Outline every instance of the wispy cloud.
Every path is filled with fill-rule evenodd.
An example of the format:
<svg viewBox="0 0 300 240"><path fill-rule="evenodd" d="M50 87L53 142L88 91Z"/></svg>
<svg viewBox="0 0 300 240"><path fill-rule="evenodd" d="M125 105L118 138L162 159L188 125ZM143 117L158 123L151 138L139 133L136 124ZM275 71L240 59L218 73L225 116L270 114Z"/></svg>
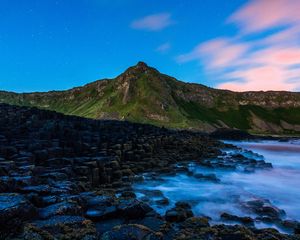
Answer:
<svg viewBox="0 0 300 240"><path fill-rule="evenodd" d="M200 44L194 48L191 52L184 54L178 56L177 58L178 62L182 63L194 60L200 60L205 59L207 63L207 68L212 69L225 67L232 64L241 57L245 54L249 47L247 44L234 44L228 39L223 38L219 38Z"/></svg>
<svg viewBox="0 0 300 240"><path fill-rule="evenodd" d="M247 4L229 17L228 22L235 23L240 26L241 30L248 33L252 32L256 32L272 28L283 26L293 25L300 22L300 4L299 0L252 0Z"/></svg>
<svg viewBox="0 0 300 240"><path fill-rule="evenodd" d="M238 91L257 90L300 90L300 0L252 0L228 18L227 22L238 25L238 31L236 36L232 38L219 37L200 44L190 51L177 57L178 62L198 61L205 66L206 71L222 81L217 87L227 89ZM253 40L247 40L249 35Z"/></svg>
<svg viewBox="0 0 300 240"><path fill-rule="evenodd" d="M168 42L162 44L156 48L156 51L163 54L167 53L171 48L171 44Z"/></svg>
<svg viewBox="0 0 300 240"><path fill-rule="evenodd" d="M135 29L151 31L158 31L164 29L173 24L174 24L174 22L171 17L171 14L169 13L159 13L157 14L149 15L142 18L136 20L131 23L131 27Z"/></svg>

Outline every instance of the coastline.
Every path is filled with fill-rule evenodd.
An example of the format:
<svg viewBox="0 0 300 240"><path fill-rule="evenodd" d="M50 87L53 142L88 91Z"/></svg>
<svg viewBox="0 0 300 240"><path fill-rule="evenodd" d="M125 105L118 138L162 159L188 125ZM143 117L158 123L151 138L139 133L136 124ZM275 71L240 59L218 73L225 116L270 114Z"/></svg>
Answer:
<svg viewBox="0 0 300 240"><path fill-rule="evenodd" d="M141 173L153 174L157 177L167 174L172 176L177 173L189 172L185 164L193 162L218 167L233 167L238 164L246 168L250 167L248 160L238 155L230 158L222 154L220 149L234 146L225 144L200 133L170 130L147 125L113 121L99 121L63 115L53 112L1 104L0 109L1 115L0 134L1 192L0 196L1 208L1 225L0 230L2 239L37 239L41 238L52 239L58 238L75 239L122 239L129 234L142 237L136 239L192 239L213 234L217 237L224 236L236 237L241 236L251 236L255 239L266 239L270 236L276 236L280 239L294 239L294 236L282 234L274 229L256 229L242 224L236 225L210 225L208 217L194 216L189 203L178 203L164 215L158 214L149 204L138 199L132 188L132 183L142 181ZM255 168L270 168L269 164L260 160L251 161L251 166ZM214 176L198 175L199 180L219 181ZM217 162L212 160L219 157Z"/></svg>

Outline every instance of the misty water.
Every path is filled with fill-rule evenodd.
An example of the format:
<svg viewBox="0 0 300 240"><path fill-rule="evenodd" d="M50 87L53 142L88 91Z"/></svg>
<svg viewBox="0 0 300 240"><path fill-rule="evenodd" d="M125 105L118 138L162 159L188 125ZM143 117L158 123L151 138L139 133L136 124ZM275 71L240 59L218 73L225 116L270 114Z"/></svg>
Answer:
<svg viewBox="0 0 300 240"><path fill-rule="evenodd" d="M247 173L240 169L232 170L222 170L202 167L196 164L189 164L189 170L195 173L209 174L214 173L222 181L219 183L197 179L185 173L180 173L173 176L163 176L156 180L150 179L135 185L134 187L137 194L140 199L148 199L153 208L161 214L165 214L166 210L174 206L175 202L180 201L185 201L191 203L195 216L208 216L212 218L212 223L221 223L220 214L224 212L240 216L249 216L253 218L258 217L253 213L249 213L242 207L241 202L257 199L267 199L274 206L285 211L287 215L283 218L300 221L300 141L293 140L288 142L270 141L248 142L228 142L244 149L251 150L254 154L247 152L243 152L243 155L256 160L264 160L272 164L274 168L256 170L252 173ZM169 199L170 204L166 206L158 205L155 201L163 197L158 194L150 194L156 190L161 191L164 197ZM282 231L285 231L277 226L256 221L255 226L259 228L268 227L274 227ZM238 150L223 149L228 152Z"/></svg>

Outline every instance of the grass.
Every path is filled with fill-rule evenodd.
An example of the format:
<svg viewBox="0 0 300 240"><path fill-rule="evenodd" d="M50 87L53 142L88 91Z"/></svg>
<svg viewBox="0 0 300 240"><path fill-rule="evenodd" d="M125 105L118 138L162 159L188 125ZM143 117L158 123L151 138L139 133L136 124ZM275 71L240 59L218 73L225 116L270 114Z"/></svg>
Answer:
<svg viewBox="0 0 300 240"><path fill-rule="evenodd" d="M97 118L103 113L118 113L119 116L134 122L146 123L173 128L196 128L203 125L203 122L213 125L220 125L219 121L223 122L230 127L251 131L252 122L251 118L253 114L264 121L279 125L281 120L291 124L296 124L300 125L300 108L283 108L269 109L252 105L245 105L238 106L238 95L221 91L219 91L214 101L214 107L209 107L202 105L198 102L186 100L182 97L177 92L187 95L194 95L193 88L189 88L183 83L161 74L151 71L147 73L130 74L126 80L130 85L128 96L125 103L123 100L125 92L123 90L119 81L123 81L122 78L101 83L103 91L100 95L95 86L91 84L75 91L69 91L44 95L40 94L24 95L0 92L0 101L11 104L29 106L34 106L48 109L71 115L93 118ZM166 120L157 120L149 118L152 113ZM213 90L203 87L206 92L212 91L216 92L218 90ZM292 135L293 131L284 131Z"/></svg>

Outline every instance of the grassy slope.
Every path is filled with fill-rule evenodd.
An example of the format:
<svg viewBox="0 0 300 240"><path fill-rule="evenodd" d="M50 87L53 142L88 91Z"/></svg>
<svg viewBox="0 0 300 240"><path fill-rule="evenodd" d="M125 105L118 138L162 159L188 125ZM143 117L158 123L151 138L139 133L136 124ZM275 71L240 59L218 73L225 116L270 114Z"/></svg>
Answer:
<svg viewBox="0 0 300 240"><path fill-rule="evenodd" d="M8 103L18 105L34 106L73 115L92 118L99 118L103 113L112 114L117 113L120 119L127 119L131 121L146 123L176 128L189 128L187 127L199 128L205 122L213 125L220 124L218 120L224 122L227 126L252 131L251 114L254 114L261 119L268 122L276 124L280 124L280 120L286 121L287 123L300 125L300 108L285 108L281 107L269 109L262 107L249 104L240 106L236 104L239 95L231 92L221 91L211 89L197 85L190 86L165 75L160 74L158 71L151 69L146 72L138 70L134 68L130 68L126 73L113 80L105 80L96 82L83 87L62 92L39 93L29 94L17 94L4 92L0 92L0 102ZM213 105L202 103L198 100L187 99L181 96L191 96L195 94L194 89L208 93L208 97L213 96ZM129 87L128 93L121 87L126 83ZM291 133L291 131L285 131Z"/></svg>

